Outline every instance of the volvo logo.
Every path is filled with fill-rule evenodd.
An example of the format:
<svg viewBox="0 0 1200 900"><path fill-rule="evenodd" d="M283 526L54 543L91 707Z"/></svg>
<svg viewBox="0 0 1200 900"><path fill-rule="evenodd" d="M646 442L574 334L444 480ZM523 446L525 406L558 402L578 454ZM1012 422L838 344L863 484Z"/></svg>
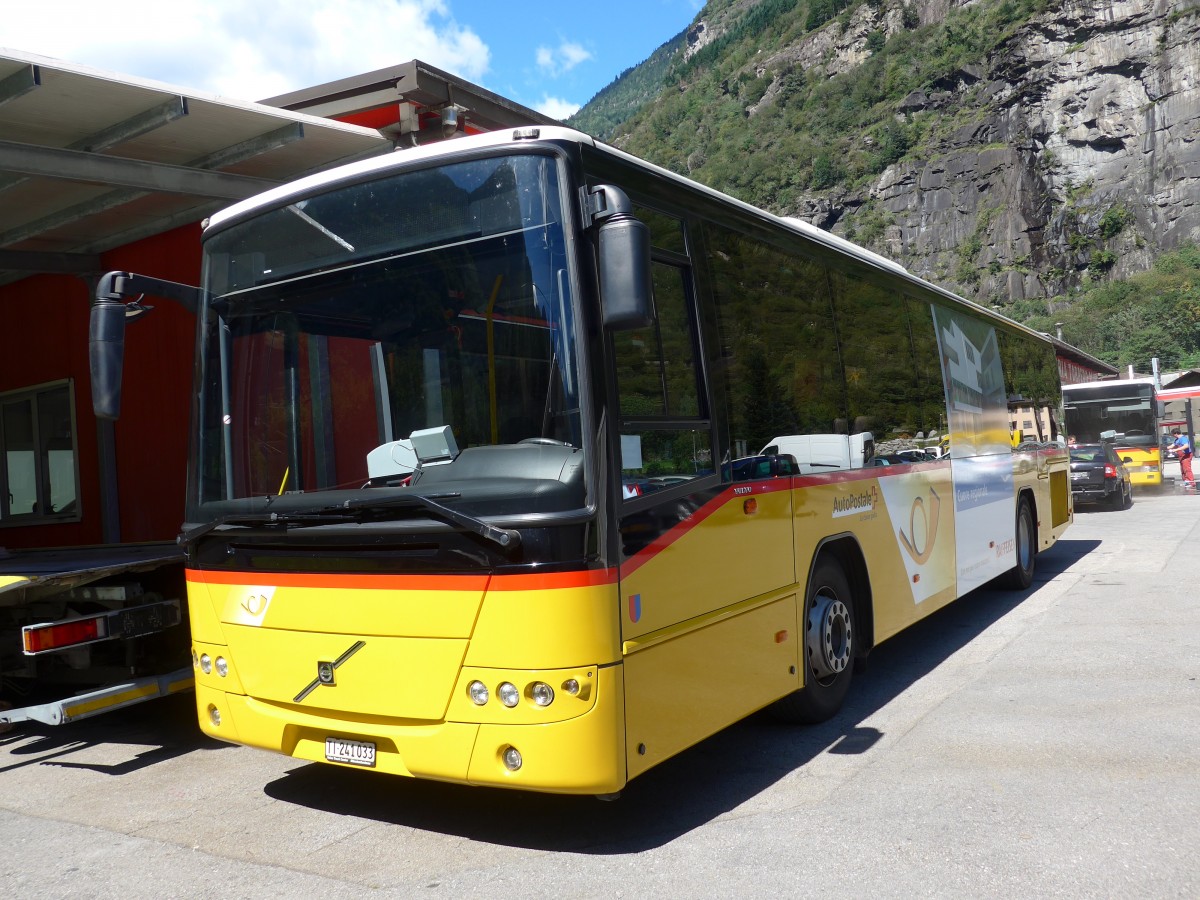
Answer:
<svg viewBox="0 0 1200 900"><path fill-rule="evenodd" d="M317 661L317 677L302 690L294 699L294 703L299 703L320 686L336 686L335 671L360 649L365 646L365 642L360 640L356 642L335 660L331 662L327 661Z"/></svg>

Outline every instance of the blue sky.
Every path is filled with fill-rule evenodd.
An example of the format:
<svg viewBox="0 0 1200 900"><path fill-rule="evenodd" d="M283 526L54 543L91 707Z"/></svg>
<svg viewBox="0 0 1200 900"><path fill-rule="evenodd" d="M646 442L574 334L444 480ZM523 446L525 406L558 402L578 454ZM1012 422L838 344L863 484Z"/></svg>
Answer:
<svg viewBox="0 0 1200 900"><path fill-rule="evenodd" d="M551 116L566 118L625 69L646 59L656 48L689 25L703 5L701 0L603 0L597 3L512 0L39 0L33 3L6 3L0 23L0 47L62 59L74 63L245 100L257 100L418 58Z"/></svg>

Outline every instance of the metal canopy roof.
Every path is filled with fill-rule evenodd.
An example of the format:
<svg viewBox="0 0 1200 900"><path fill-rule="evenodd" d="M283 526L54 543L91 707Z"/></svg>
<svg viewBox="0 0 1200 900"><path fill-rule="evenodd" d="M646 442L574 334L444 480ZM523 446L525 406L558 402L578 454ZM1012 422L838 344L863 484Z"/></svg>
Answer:
<svg viewBox="0 0 1200 900"><path fill-rule="evenodd" d="M408 147L460 133L471 134L527 125L560 125L557 121L415 58L401 64L263 100L270 106L372 126L391 136L400 147ZM442 114L450 108L456 113L456 121L447 121Z"/></svg>
<svg viewBox="0 0 1200 900"><path fill-rule="evenodd" d="M223 206L300 176L361 157L389 151L393 144L376 130L95 70L25 53L0 48L0 285L42 272L90 273L102 270L101 252L202 219Z"/></svg>

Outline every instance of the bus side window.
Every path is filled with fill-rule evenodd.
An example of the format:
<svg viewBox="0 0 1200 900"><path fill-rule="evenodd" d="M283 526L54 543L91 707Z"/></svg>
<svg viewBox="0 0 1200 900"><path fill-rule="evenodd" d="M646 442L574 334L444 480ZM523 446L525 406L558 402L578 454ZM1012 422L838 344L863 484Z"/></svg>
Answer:
<svg viewBox="0 0 1200 900"><path fill-rule="evenodd" d="M1010 414L1024 426L1024 438L1045 442L1056 440L1058 429L1053 413L1059 402L1060 376L1054 350L1027 343L1000 329L998 339L1008 393Z"/></svg>
<svg viewBox="0 0 1200 900"><path fill-rule="evenodd" d="M930 458L937 458L949 452L950 445L945 411L947 402L941 369L941 364L932 310L928 303L906 296L905 305L909 320L919 399L919 420L925 427L925 451Z"/></svg>
<svg viewBox="0 0 1200 900"><path fill-rule="evenodd" d="M835 315L843 356L852 436L869 433L873 436L876 451L882 455L895 454L902 450L921 449L928 433L940 431L940 417L924 419L927 404L923 403L922 388L913 354L913 342L906 306L902 296L860 278L839 273L832 276Z"/></svg>
<svg viewBox="0 0 1200 900"><path fill-rule="evenodd" d="M732 480L735 473L748 469L754 456L794 454L799 474L831 474L837 467L799 449L815 443L838 448L837 459L849 458L849 437L844 398L845 391L824 266L800 252L789 252L723 225L704 222L706 278L716 307L718 344L710 358L718 399L723 405L728 438L718 453L731 464L722 468Z"/></svg>
<svg viewBox="0 0 1200 900"><path fill-rule="evenodd" d="M656 261L653 267L655 319L647 328L614 332L612 337L621 422L623 495L629 500L713 472L710 428L704 412L702 379L698 364L696 332L688 295L685 268Z"/></svg>

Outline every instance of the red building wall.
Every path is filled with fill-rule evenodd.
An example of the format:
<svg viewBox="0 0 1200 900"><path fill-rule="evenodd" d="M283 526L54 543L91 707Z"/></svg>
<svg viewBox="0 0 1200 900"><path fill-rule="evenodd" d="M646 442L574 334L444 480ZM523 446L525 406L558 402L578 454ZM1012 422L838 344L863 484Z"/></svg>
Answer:
<svg viewBox="0 0 1200 900"><path fill-rule="evenodd" d="M194 347L195 316L172 301L146 298L155 311L127 327L122 412L115 429L121 542L168 540L177 535L183 516ZM0 528L0 546L15 548L74 546L103 542L97 423L92 413L88 345L91 290L83 278L41 275L0 287L0 304L4 325L0 358L0 393L70 378L73 382L80 490L81 522ZM122 247L103 255L106 269L137 272L196 285L200 275L200 229L198 223Z"/></svg>

